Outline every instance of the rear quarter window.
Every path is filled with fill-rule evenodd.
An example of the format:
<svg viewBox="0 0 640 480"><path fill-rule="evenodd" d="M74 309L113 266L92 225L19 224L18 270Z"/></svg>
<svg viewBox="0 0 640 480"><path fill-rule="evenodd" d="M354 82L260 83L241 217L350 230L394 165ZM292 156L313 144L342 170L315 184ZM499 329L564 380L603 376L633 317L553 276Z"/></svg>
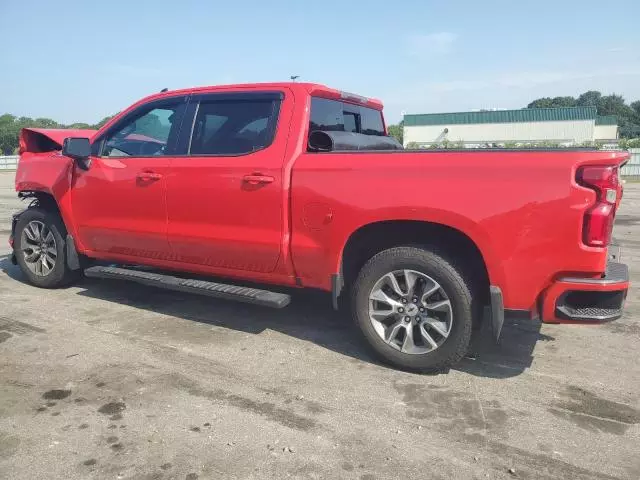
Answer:
<svg viewBox="0 0 640 480"><path fill-rule="evenodd" d="M356 105L334 100L317 97L312 97L309 132L320 130L321 131L342 131L355 132L368 135L386 136L382 118L382 112L375 109Z"/></svg>

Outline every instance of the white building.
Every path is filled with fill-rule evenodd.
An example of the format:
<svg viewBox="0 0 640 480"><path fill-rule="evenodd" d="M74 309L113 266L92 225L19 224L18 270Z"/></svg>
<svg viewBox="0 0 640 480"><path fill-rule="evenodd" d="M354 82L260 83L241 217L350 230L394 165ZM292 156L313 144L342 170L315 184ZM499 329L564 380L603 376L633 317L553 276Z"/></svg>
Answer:
<svg viewBox="0 0 640 480"><path fill-rule="evenodd" d="M563 145L577 145L596 141L608 143L617 141L618 135L617 120L615 116L598 116L595 107L566 107L562 108L529 108L514 110L500 110L426 114L413 114L404 116L404 142L405 146L411 143L424 147L445 142L460 143L467 147L494 146L509 144L524 145L549 143Z"/></svg>

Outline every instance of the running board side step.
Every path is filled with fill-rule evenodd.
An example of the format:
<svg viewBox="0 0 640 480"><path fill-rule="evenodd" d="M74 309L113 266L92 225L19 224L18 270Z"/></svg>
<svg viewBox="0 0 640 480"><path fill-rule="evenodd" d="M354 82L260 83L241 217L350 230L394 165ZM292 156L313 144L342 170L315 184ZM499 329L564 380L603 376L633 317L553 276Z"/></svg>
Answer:
<svg viewBox="0 0 640 480"><path fill-rule="evenodd" d="M291 297L285 294L252 288L218 283L202 280L186 279L168 275L119 267L105 266L94 266L84 270L86 277L126 280L146 285L177 291L202 295L211 297L248 303L275 308L283 308L290 303Z"/></svg>

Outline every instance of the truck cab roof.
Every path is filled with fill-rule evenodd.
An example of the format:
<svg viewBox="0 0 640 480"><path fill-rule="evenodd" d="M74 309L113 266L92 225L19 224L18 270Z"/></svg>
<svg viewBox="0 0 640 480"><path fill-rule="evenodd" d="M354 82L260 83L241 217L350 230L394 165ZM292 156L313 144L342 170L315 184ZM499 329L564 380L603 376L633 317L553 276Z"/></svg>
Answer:
<svg viewBox="0 0 640 480"><path fill-rule="evenodd" d="M183 89L168 90L145 97L139 103L155 99L183 94L204 93L212 93L233 90L258 90L281 89L285 88L312 96L316 96L339 100L380 110L383 110L383 104L379 99L366 97L351 93L331 88L323 84L303 82L266 82L260 83L230 84L192 87Z"/></svg>

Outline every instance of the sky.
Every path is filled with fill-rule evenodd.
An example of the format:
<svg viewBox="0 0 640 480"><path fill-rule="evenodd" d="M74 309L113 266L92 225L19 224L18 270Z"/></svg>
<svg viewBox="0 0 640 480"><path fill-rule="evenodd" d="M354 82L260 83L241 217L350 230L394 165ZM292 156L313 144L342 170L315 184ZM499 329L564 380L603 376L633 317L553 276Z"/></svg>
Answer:
<svg viewBox="0 0 640 480"><path fill-rule="evenodd" d="M50 118L65 123L82 122L93 123L126 107L138 99L166 87L170 89L203 85L288 80L290 76L383 100L388 123L397 123L404 113L425 113L525 107L531 100L544 96L574 96L591 89L623 95L628 101L640 100L640 0L619 1L565 0L510 1L352 0L281 0L170 0L93 0L0 0L0 21L2 36L0 47L0 114Z"/></svg>

